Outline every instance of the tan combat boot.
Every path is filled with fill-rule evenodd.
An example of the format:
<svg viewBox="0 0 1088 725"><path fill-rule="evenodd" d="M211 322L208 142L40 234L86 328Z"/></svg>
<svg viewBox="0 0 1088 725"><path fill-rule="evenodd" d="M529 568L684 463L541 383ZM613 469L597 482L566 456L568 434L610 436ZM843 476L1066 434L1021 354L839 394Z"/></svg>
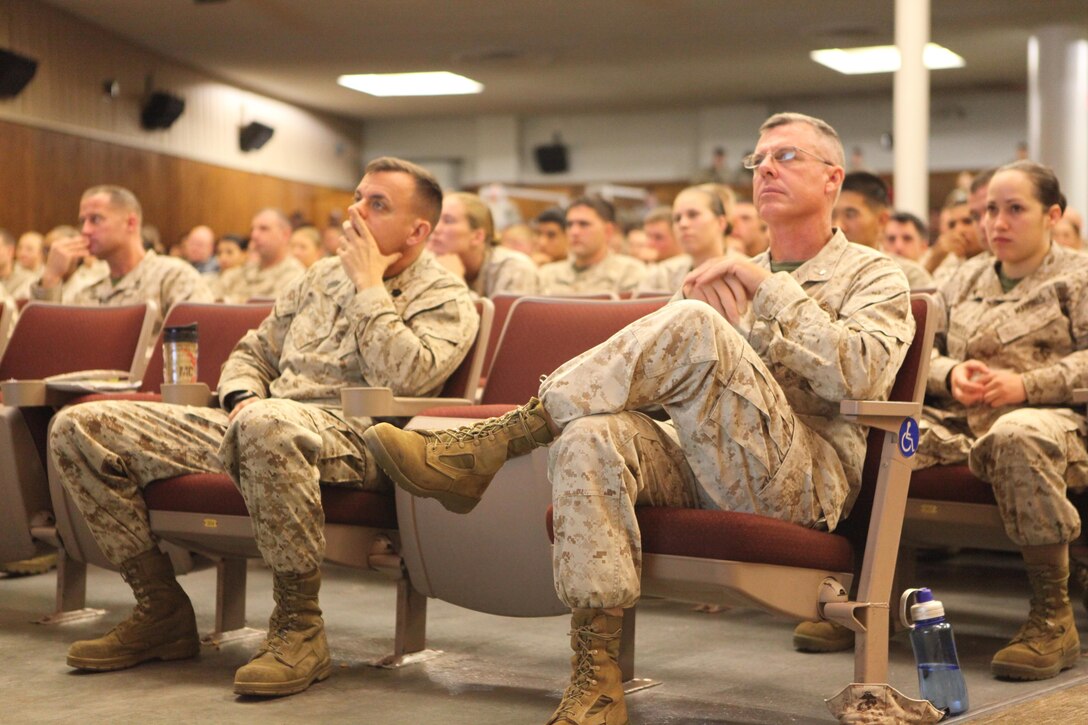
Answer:
<svg viewBox="0 0 1088 725"><path fill-rule="evenodd" d="M797 625L794 631L793 640L794 649L804 652L815 652L822 653L848 650L854 647L854 632L842 625L832 621L806 621Z"/></svg>
<svg viewBox="0 0 1088 725"><path fill-rule="evenodd" d="M458 513L467 513L475 507L494 476L506 460L528 453L534 448L548 444L553 440L543 406L535 396L526 404L498 418L487 419L473 425L449 430L431 431L405 431L388 424L379 424L366 430L363 439L380 466L397 485L416 496L436 499L448 510Z"/></svg>
<svg viewBox="0 0 1088 725"><path fill-rule="evenodd" d="M308 688L313 682L324 680L330 675L332 666L318 600L320 585L320 570L316 569L307 574L274 574L274 595L276 606L271 617L266 640L248 663L237 670L234 682L234 693L242 695L277 696L295 694Z"/></svg>
<svg viewBox="0 0 1088 725"><path fill-rule="evenodd" d="M101 638L75 642L68 651L67 665L79 669L101 671L124 669L149 660L174 660L194 657L199 653L200 643L191 602L176 580L169 557L156 547L121 564L121 575L133 590L138 603L130 616Z"/></svg>
<svg viewBox="0 0 1088 725"><path fill-rule="evenodd" d="M573 611L571 636L572 658L572 678L557 709L546 725L627 725L629 721L623 692L621 671L618 662L622 617L610 615L596 609L579 609Z"/></svg>
<svg viewBox="0 0 1088 725"><path fill-rule="evenodd" d="M992 674L997 677L1019 680L1040 680L1055 676L1061 671L1075 665L1080 655L1079 638L1067 589L1069 571L1067 567L1041 566L1028 566L1027 571L1033 592L1029 618L1009 644L995 655L991 664Z"/></svg>

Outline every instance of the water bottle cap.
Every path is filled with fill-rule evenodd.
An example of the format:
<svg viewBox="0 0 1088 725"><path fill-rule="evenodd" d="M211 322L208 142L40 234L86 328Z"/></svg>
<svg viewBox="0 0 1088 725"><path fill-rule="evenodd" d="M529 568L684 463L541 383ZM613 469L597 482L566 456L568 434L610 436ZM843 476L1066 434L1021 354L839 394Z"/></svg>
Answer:
<svg viewBox="0 0 1088 725"><path fill-rule="evenodd" d="M945 613L942 602L933 599L932 591L928 588L921 588L917 590L916 603L911 606L911 619L915 622L935 619L944 617Z"/></svg>

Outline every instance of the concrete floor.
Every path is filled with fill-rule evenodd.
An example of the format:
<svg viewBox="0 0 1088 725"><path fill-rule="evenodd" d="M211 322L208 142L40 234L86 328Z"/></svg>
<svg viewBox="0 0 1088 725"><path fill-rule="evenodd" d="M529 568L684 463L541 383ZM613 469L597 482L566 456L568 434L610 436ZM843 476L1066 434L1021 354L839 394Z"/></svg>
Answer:
<svg viewBox="0 0 1088 725"><path fill-rule="evenodd" d="M0 722L161 723L249 723L255 720L279 723L542 723L554 708L569 671L566 618L514 619L479 614L435 601L429 604L428 645L445 653L429 661L393 670L374 668L366 663L387 653L393 632L394 587L380 578L329 567L321 597L336 668L332 677L302 694L275 700L237 698L230 689L234 670L246 662L258 640L239 641L203 651L199 659L177 663L152 663L116 673L78 674L64 664L65 649L71 641L100 634L126 615L133 599L117 574L92 568L88 584L88 605L108 609L102 618L66 625L39 625L32 622L52 609L53 575L0 580L0 651L8 662L0 672ZM628 702L634 723L833 723L823 702L852 680L851 654L805 655L790 650L791 624L756 611L737 609L710 615L671 601L647 600L640 607L638 634L638 676L661 680L662 685L630 695ZM1013 704L1088 681L1088 662L1043 683L1001 683L988 676L989 658L1015 631L1027 611L1027 584L1014 556L965 554L939 564L920 565L917 585L932 586L954 625L973 709L953 722L985 723ZM180 579L196 605L201 630L212 629L215 570L193 571ZM912 697L919 693L907 636L900 632L891 642L891 684ZM271 610L270 573L257 563L250 563L249 622L263 624ZM1083 640L1088 636L1088 619L1077 605Z"/></svg>

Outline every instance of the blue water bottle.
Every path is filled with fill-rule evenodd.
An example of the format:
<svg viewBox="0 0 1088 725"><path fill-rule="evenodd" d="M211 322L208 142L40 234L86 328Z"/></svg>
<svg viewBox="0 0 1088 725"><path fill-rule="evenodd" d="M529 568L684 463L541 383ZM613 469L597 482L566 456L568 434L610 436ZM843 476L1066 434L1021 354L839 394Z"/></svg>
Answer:
<svg viewBox="0 0 1088 725"><path fill-rule="evenodd" d="M907 589L900 599L900 617L902 622L910 631L910 638L918 670L919 686L921 696L932 703L934 707L951 715L961 714L969 708L965 680L960 669L951 625L945 620L943 604L934 598L929 588ZM910 598L916 592L916 603L911 606L909 621L906 608Z"/></svg>

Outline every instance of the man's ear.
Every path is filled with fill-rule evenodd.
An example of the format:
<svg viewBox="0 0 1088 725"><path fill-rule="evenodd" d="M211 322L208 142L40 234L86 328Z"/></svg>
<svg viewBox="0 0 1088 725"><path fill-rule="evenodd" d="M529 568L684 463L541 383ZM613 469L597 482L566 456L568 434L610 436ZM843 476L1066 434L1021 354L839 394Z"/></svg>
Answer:
<svg viewBox="0 0 1088 725"><path fill-rule="evenodd" d="M406 240L406 247L410 247L424 242L428 239L432 231L432 226L430 222L421 218L417 218L413 223L412 230Z"/></svg>

